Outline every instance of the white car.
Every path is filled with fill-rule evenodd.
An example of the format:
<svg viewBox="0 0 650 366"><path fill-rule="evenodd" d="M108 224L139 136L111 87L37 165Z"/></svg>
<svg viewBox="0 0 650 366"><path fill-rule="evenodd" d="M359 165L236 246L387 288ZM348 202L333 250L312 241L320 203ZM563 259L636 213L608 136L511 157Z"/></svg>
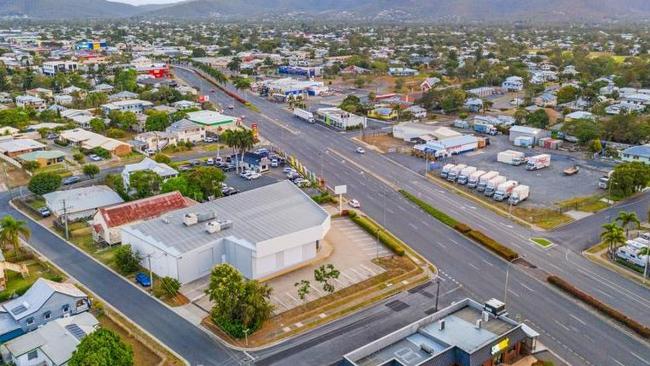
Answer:
<svg viewBox="0 0 650 366"><path fill-rule="evenodd" d="M209 165L214 165L215 163L215 162L213 158L209 158L206 160L206 164Z"/></svg>
<svg viewBox="0 0 650 366"><path fill-rule="evenodd" d="M277 159L272 159L270 164L272 168L273 166L274 168L279 166L279 163Z"/></svg>
<svg viewBox="0 0 650 366"><path fill-rule="evenodd" d="M353 207L354 208L360 208L360 204L358 200L354 199L353 199L348 202L349 206Z"/></svg>
<svg viewBox="0 0 650 366"><path fill-rule="evenodd" d="M240 173L240 177L247 179L248 179L248 176L254 172L248 171L244 171Z"/></svg>
<svg viewBox="0 0 650 366"><path fill-rule="evenodd" d="M283 169L283 173L287 174L293 172L294 172L296 171L292 168L290 167L286 167Z"/></svg>
<svg viewBox="0 0 650 366"><path fill-rule="evenodd" d="M261 177L261 174L256 172L252 172L245 178L248 180L253 180L257 179Z"/></svg>
<svg viewBox="0 0 650 366"><path fill-rule="evenodd" d="M355 153L364 154L365 154L365 150L361 147L357 147L355 151L357 152Z"/></svg>
<svg viewBox="0 0 650 366"><path fill-rule="evenodd" d="M234 105L228 105L228 109L234 109Z"/></svg>

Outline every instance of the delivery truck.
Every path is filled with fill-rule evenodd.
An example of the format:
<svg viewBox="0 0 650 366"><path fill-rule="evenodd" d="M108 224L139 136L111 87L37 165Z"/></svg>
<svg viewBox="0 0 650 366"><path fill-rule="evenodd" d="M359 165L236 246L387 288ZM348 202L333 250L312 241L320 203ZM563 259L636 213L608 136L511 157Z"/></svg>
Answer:
<svg viewBox="0 0 650 366"><path fill-rule="evenodd" d="M607 174L600 178L599 177L598 186L601 189L607 189L609 184L609 181L613 172L614 171L609 171Z"/></svg>
<svg viewBox="0 0 650 366"><path fill-rule="evenodd" d="M470 188L476 188L477 185L481 177L482 176L486 174L486 172L482 170L478 170L476 171L470 175L468 180L467 185Z"/></svg>
<svg viewBox="0 0 650 366"><path fill-rule="evenodd" d="M497 176L488 181L488 182L485 188L484 195L488 197L489 197L493 196L499 185L506 182L507 178L504 176Z"/></svg>
<svg viewBox="0 0 650 366"><path fill-rule="evenodd" d="M513 189L511 194L508 200L509 204L513 205L517 206L516 205L525 200L529 197L530 191L530 187L526 185L519 185Z"/></svg>
<svg viewBox="0 0 650 366"><path fill-rule="evenodd" d="M489 171L489 172L481 176L476 186L477 191L481 192L485 191L485 189L489 181L494 178L498 176L499 176L499 172L495 171Z"/></svg>
<svg viewBox="0 0 650 366"><path fill-rule="evenodd" d="M468 166L461 171L458 177L457 182L458 184L463 185L467 184L467 183L469 179L470 175L477 171L477 168L472 166Z"/></svg>
<svg viewBox="0 0 650 366"><path fill-rule="evenodd" d="M447 164L442 167L440 175L443 179L447 179L447 178L449 171L455 167L455 164Z"/></svg>
<svg viewBox="0 0 650 366"><path fill-rule="evenodd" d="M467 167L467 165L465 164L459 164L452 168L449 172L447 178L448 181L455 182L458 177L459 176L461 171Z"/></svg>
<svg viewBox="0 0 650 366"><path fill-rule="evenodd" d="M473 128L475 132L482 133L492 135L496 135L497 131L496 127L490 124L486 123L478 122L474 122Z"/></svg>
<svg viewBox="0 0 650 366"><path fill-rule="evenodd" d="M525 153L512 150L507 150L498 153L497 157L497 161L503 163L517 166L522 164L525 160Z"/></svg>
<svg viewBox="0 0 650 366"><path fill-rule="evenodd" d="M313 113L310 112L299 108L294 108L293 114L297 117L310 123L314 123L315 121Z"/></svg>
<svg viewBox="0 0 650 366"><path fill-rule="evenodd" d="M518 182L513 180L509 180L499 185L498 186L493 196L493 199L497 201L502 201L508 199L511 195L512 191L518 186Z"/></svg>
<svg viewBox="0 0 650 366"><path fill-rule="evenodd" d="M551 160L551 156L548 154L542 154L534 156L528 158L526 169L530 171L539 170L547 167L550 166Z"/></svg>

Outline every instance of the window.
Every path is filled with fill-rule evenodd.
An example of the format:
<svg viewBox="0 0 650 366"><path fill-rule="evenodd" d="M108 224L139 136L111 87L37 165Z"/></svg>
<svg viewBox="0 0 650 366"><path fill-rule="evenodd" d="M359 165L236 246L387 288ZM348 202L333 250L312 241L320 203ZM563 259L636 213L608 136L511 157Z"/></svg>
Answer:
<svg viewBox="0 0 650 366"><path fill-rule="evenodd" d="M62 308L63 312L67 312L69 311L69 307L70 307L67 303L65 306L64 304Z"/></svg>
<svg viewBox="0 0 650 366"><path fill-rule="evenodd" d="M33 360L37 358L38 358L38 350L35 350L28 352L27 356L28 360Z"/></svg>
<svg viewBox="0 0 650 366"><path fill-rule="evenodd" d="M46 312L45 312L43 316L45 320L46 319L50 319L51 317L51 313L52 312L48 311Z"/></svg>
<svg viewBox="0 0 650 366"><path fill-rule="evenodd" d="M32 317L28 318L27 317L26 322L29 326L30 325L34 323L34 318Z"/></svg>

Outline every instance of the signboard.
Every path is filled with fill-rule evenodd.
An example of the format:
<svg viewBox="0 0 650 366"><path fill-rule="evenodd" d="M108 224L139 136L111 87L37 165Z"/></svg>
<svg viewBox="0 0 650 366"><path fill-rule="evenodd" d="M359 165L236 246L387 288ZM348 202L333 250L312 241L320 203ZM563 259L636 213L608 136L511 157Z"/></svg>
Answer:
<svg viewBox="0 0 650 366"><path fill-rule="evenodd" d="M334 192L336 195L340 195L348 193L347 192L347 185L340 185L334 187Z"/></svg>
<svg viewBox="0 0 650 366"><path fill-rule="evenodd" d="M257 123L252 123L251 125L251 129L255 138L258 138L258 127Z"/></svg>
<svg viewBox="0 0 650 366"><path fill-rule="evenodd" d="M491 348L491 354L494 355L505 349L507 349L509 345L509 338L505 338Z"/></svg>
<svg viewBox="0 0 650 366"><path fill-rule="evenodd" d="M201 97L200 95L198 99L199 103L203 103L209 101L209 95L202 95Z"/></svg>

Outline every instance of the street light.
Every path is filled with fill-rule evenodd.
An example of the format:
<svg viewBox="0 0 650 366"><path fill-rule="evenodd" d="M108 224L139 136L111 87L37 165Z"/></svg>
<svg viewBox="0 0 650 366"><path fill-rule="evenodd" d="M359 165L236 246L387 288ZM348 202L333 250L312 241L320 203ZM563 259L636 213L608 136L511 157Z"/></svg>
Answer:
<svg viewBox="0 0 650 366"><path fill-rule="evenodd" d="M505 283L504 290L504 296L503 300L504 304L507 304L507 293L508 289L509 273L511 262L508 262L506 273Z"/></svg>

